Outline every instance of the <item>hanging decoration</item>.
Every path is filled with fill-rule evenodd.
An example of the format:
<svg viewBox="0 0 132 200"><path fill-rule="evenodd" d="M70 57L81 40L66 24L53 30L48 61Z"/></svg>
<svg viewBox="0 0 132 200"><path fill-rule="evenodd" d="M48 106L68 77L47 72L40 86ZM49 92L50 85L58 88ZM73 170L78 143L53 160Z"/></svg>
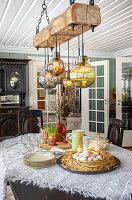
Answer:
<svg viewBox="0 0 132 200"><path fill-rule="evenodd" d="M45 89L54 89L52 88L56 87L57 83L57 77L52 76L50 72L48 70L49 54L48 56L48 47L47 50L47 65L46 62L46 50L45 53L45 63L43 71L40 73L39 78L38 80L41 87ZM47 48L48 46L48 41L47 43Z"/></svg>
<svg viewBox="0 0 132 200"><path fill-rule="evenodd" d="M69 56L69 39L68 42L68 70L65 74L65 78L63 80L63 84L65 88L73 88L74 85L73 84L71 80L70 79L70 69Z"/></svg>
<svg viewBox="0 0 132 200"><path fill-rule="evenodd" d="M49 66L49 72L54 76L59 76L64 73L65 67L64 68L64 63L60 58L60 52L57 52L57 35L56 37L56 43L55 41L56 45L56 51L54 55L54 58L50 61Z"/></svg>
<svg viewBox="0 0 132 200"><path fill-rule="evenodd" d="M84 56L84 51L83 34L83 25L82 28L82 57L80 57L79 63L78 63L71 69L70 76L71 81L75 84L76 87L80 88L84 88L88 87L94 83L96 77L96 73L94 69L91 65L87 63L87 58L88 57Z"/></svg>

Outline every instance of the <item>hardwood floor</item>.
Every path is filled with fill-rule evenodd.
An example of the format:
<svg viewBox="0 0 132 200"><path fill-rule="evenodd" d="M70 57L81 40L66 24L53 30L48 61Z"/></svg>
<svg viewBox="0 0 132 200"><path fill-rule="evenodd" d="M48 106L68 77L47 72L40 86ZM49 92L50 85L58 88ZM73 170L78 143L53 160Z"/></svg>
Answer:
<svg viewBox="0 0 132 200"><path fill-rule="evenodd" d="M132 147L122 147L128 150L132 151Z"/></svg>

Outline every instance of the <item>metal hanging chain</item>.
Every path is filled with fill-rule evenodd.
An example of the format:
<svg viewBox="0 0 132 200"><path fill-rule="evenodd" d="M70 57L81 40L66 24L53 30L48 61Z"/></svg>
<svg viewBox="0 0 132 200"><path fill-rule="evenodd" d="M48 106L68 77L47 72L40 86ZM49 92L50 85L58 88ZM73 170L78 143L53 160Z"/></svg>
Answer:
<svg viewBox="0 0 132 200"><path fill-rule="evenodd" d="M40 17L38 21L38 24L36 28L36 34L39 33L39 27L42 21L43 16L45 12L47 22L49 25L50 22L49 17L47 11L47 6L45 0L44 1L44 3L42 5L42 9Z"/></svg>

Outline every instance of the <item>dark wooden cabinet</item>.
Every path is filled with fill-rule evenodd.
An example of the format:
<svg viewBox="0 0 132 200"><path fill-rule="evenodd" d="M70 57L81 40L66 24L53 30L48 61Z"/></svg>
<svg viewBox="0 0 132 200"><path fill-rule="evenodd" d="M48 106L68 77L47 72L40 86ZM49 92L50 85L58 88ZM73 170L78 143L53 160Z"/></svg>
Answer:
<svg viewBox="0 0 132 200"><path fill-rule="evenodd" d="M26 67L29 61L29 60L8 59L0 59L0 105L2 105L2 107L0 107L0 139L3 137L16 136L18 133L19 124L18 121L18 113L24 110L29 108L25 105L26 85Z"/></svg>

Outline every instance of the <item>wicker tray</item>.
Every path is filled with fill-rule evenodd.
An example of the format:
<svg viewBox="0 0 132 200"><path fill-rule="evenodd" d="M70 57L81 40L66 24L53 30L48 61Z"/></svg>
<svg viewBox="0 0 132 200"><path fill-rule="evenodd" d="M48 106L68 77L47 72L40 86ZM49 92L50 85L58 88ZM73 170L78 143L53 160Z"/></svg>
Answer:
<svg viewBox="0 0 132 200"><path fill-rule="evenodd" d="M90 171L92 172L86 171L77 171L62 167L60 164L60 162L63 157L64 156L62 156L58 158L56 162L60 167L69 172L80 174L90 175L99 174L107 173L112 171L116 169L120 166L121 163L119 159L115 157L114 157L118 164L117 166L108 170L100 171L92 171L94 172Z"/></svg>
<svg viewBox="0 0 132 200"><path fill-rule="evenodd" d="M56 147L62 149L70 149L72 147L70 143L57 142L56 144L58 144L56 146L52 146L47 143L46 144L42 144L41 142L40 147L41 148L42 148L46 150L50 150L51 148Z"/></svg>

